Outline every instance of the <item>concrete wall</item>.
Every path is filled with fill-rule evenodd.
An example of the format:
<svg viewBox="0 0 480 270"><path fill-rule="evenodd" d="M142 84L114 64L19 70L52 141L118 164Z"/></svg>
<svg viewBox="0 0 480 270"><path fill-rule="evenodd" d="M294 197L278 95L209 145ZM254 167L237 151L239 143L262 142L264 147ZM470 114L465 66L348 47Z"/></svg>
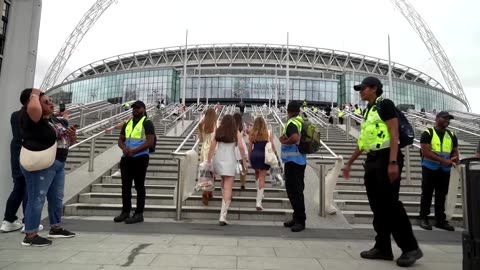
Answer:
<svg viewBox="0 0 480 270"><path fill-rule="evenodd" d="M6 201L12 189L12 181L10 165L10 143L12 135L10 127L10 116L13 111L20 108L19 96L21 91L25 88L29 88L33 87L35 67L36 63L42 1L40 0L18 0L12 2L7 31L3 65L0 77L0 91L2 103L0 107L0 122L4 125L0 131L0 215L3 217Z"/></svg>

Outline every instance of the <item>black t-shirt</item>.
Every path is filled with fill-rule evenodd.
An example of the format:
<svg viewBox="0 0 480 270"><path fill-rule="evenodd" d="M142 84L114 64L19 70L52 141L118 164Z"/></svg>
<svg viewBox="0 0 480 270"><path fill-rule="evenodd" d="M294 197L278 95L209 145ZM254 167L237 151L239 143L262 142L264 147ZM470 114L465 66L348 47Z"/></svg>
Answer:
<svg viewBox="0 0 480 270"><path fill-rule="evenodd" d="M22 146L32 151L40 151L45 150L52 146L57 141L57 145L56 160L63 162L65 162L68 156L69 140L66 134L66 130L68 127L68 122L64 120L55 118L53 116L47 119L41 118L37 123L33 122L27 112L22 112L21 128L23 139Z"/></svg>
<svg viewBox="0 0 480 270"><path fill-rule="evenodd" d="M420 142L422 144L430 144L432 140L432 134L430 134L426 131L425 130L422 134ZM435 132L436 132L439 138L441 143L443 143L443 139L444 137L445 131L441 131L436 128L435 127ZM450 135L454 135L452 137L453 148L459 147L458 146L458 140L455 134L450 133Z"/></svg>
<svg viewBox="0 0 480 270"><path fill-rule="evenodd" d="M286 134L287 138L288 138L294 134L299 134L300 136L300 133L297 127L294 123L290 123L287 127Z"/></svg>
<svg viewBox="0 0 480 270"><path fill-rule="evenodd" d="M155 129L153 124L151 120L147 119L143 122L143 126L145 131L145 135L155 135ZM126 137L128 137L130 134L127 136L125 133L126 126L128 122L127 123L123 125L122 129L120 134ZM135 128L136 124L141 120L132 119L128 121L133 121L133 128Z"/></svg>
<svg viewBox="0 0 480 270"><path fill-rule="evenodd" d="M396 109L395 110L395 105L391 100L387 99L383 99L381 102L381 111L379 114L380 118L385 122L394 118L397 118ZM364 119L368 119L368 114L370 113L372 105L369 104L365 110L364 111ZM376 110L376 108L374 108L371 110Z"/></svg>

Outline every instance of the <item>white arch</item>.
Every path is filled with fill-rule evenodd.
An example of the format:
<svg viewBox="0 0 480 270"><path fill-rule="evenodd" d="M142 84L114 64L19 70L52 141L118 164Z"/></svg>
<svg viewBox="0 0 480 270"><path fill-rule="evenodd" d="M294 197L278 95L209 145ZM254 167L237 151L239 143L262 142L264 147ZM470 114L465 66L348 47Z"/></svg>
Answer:
<svg viewBox="0 0 480 270"><path fill-rule="evenodd" d="M462 87L461 83L446 54L438 41L426 23L407 0L390 0L395 5L417 33L424 43L435 62L440 70L449 91L451 93L460 97L467 105L467 109L470 110L470 106ZM97 0L95 4L87 11L65 42L47 71L46 75L41 85L41 89L48 90L55 84L64 67L76 48L88 31L95 23L99 18L116 0Z"/></svg>

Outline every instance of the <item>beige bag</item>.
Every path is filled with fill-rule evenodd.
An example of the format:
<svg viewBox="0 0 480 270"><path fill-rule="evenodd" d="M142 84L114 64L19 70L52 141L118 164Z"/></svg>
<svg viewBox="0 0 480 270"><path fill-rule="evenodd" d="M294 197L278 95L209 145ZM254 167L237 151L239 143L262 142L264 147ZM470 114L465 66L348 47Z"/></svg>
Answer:
<svg viewBox="0 0 480 270"><path fill-rule="evenodd" d="M49 168L54 163L56 155L57 147L57 143L56 141L52 146L45 150L39 151L33 151L29 150L22 146L20 154L20 164L25 170L30 172L43 170Z"/></svg>
<svg viewBox="0 0 480 270"><path fill-rule="evenodd" d="M274 166L278 164L278 160L276 155L274 151L273 150L271 142L270 141L266 144L265 149L265 164L272 166Z"/></svg>

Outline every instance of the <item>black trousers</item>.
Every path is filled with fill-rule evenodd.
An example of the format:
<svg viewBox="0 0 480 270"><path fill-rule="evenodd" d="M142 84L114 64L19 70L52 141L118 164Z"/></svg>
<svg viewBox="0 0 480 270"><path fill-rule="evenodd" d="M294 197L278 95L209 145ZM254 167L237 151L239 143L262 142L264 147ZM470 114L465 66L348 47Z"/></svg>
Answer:
<svg viewBox="0 0 480 270"><path fill-rule="evenodd" d="M297 223L305 225L306 216L305 212L304 191L305 185L304 181L304 177L306 165L299 165L293 162L287 162L284 164L285 170L285 182L287 194L293 210L293 220Z"/></svg>
<svg viewBox="0 0 480 270"><path fill-rule="evenodd" d="M445 211L445 202L448 192L450 176L450 172L446 172L441 169L433 170L427 168L422 165L422 192L421 197L420 218L425 218L430 214L430 210L432 201L433 193L435 190L435 216L437 223L445 222L446 218Z"/></svg>
<svg viewBox="0 0 480 270"><path fill-rule="evenodd" d="M413 234L412 227L402 202L399 201L400 177L393 183L390 182L388 174L389 158L390 148L368 153L365 164L365 174L364 178L367 194L371 209L374 215L373 226L377 234L375 240L375 247L387 253L392 253L391 242L391 234L397 244L404 253L418 248L418 244ZM403 154L399 151L397 158L400 174L403 167Z"/></svg>
<svg viewBox="0 0 480 270"><path fill-rule="evenodd" d="M340 117L338 118L339 124L342 124L343 126L344 118L342 117Z"/></svg>
<svg viewBox="0 0 480 270"><path fill-rule="evenodd" d="M4 216L4 220L9 222L13 222L19 218L16 215L21 203L23 208L23 212L25 212L27 201L26 184L24 176L14 177L13 181L14 185L6 204L5 214Z"/></svg>
<svg viewBox="0 0 480 270"><path fill-rule="evenodd" d="M132 206L131 200L132 196L132 182L134 182L137 195L136 202L137 200L135 213L141 214L144 212L146 191L145 188L145 180L147 169L149 162L149 155L142 155L137 157L122 157L120 164L121 175L122 181L122 205L123 203L122 212L125 213L130 213Z"/></svg>

